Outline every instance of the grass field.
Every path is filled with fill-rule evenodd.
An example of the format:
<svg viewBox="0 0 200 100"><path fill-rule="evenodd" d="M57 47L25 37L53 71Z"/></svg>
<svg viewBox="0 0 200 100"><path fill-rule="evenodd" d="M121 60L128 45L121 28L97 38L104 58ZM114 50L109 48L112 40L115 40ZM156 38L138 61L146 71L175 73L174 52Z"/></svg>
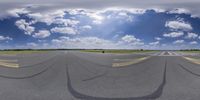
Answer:
<svg viewBox="0 0 200 100"><path fill-rule="evenodd" d="M200 51L191 51L187 50L185 51L178 51L176 52L185 53L200 53Z"/></svg>
<svg viewBox="0 0 200 100"><path fill-rule="evenodd" d="M123 53L123 54L126 53L141 53L152 52L156 52L156 50L82 50L80 51L85 52L90 52L99 53L103 53L103 52L104 51L104 53Z"/></svg>
<svg viewBox="0 0 200 100"><path fill-rule="evenodd" d="M36 50L25 50L23 51L0 51L0 55L3 54L13 55L20 54L26 54L39 53L47 52L48 51Z"/></svg>

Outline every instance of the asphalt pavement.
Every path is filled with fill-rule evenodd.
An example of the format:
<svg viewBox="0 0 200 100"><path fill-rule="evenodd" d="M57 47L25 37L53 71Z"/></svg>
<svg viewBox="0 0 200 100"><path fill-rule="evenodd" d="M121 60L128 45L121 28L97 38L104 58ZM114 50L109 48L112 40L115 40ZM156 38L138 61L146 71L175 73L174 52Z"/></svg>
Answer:
<svg viewBox="0 0 200 100"><path fill-rule="evenodd" d="M94 53L90 53L74 51L52 51L52 52L36 54L12 55L0 55L0 100L200 100L200 66L198 62L200 62L200 55L189 55L172 51L163 51L151 53L125 54Z"/></svg>

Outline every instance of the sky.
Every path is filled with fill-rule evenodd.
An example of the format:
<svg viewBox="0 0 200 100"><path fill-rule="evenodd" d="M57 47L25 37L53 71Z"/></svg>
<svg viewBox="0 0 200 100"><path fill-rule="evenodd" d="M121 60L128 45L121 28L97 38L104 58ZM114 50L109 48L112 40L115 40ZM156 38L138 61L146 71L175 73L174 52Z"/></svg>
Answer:
<svg viewBox="0 0 200 100"><path fill-rule="evenodd" d="M110 0L86 0L82 1L78 0L17 0L0 0L0 49L57 49L61 48L70 49L160 49L164 50L185 49L200 49L200 11L198 11L200 2L197 0L175 0L177 1L149 0L147 2L140 0L126 0L122 1Z"/></svg>

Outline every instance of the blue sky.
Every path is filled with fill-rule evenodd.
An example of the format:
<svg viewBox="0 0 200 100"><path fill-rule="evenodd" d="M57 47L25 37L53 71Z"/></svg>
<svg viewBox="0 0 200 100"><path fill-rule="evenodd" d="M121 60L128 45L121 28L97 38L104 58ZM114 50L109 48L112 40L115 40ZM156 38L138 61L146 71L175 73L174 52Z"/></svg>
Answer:
<svg viewBox="0 0 200 100"><path fill-rule="evenodd" d="M0 16L0 48L3 49L36 48L40 49L47 48L71 48L94 49L182 49L199 48L200 38L200 18L188 9L184 8L174 8L170 9L152 8L116 7L106 7L98 9L90 8L63 8L36 10L42 6L30 5L28 6L18 7L14 7L6 10L5 13Z"/></svg>

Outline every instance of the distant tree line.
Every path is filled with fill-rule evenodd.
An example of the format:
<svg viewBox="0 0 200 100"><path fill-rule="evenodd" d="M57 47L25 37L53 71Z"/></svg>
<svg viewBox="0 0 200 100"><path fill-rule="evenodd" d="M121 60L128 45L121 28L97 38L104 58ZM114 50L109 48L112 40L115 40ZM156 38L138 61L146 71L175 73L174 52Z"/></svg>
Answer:
<svg viewBox="0 0 200 100"><path fill-rule="evenodd" d="M182 49L179 51L200 51L200 49Z"/></svg>
<svg viewBox="0 0 200 100"><path fill-rule="evenodd" d="M128 50L141 51L146 51L143 49L66 49L62 48L64 49L60 48L62 49L0 49L0 51L48 51L61 50Z"/></svg>

